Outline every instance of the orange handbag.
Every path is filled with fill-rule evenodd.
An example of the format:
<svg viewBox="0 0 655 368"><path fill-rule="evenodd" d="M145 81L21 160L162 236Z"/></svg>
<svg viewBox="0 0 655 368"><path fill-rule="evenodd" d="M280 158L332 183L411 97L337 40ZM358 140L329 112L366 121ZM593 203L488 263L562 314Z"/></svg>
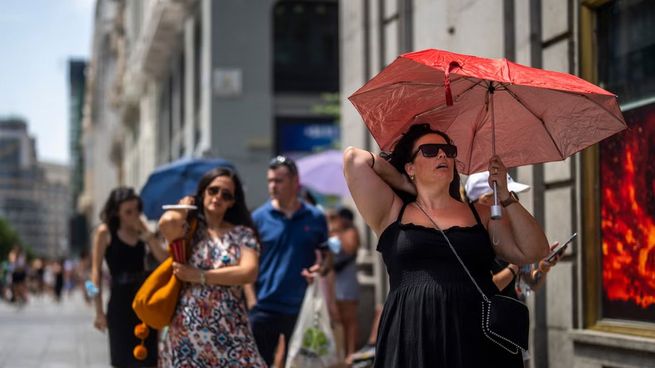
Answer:
<svg viewBox="0 0 655 368"><path fill-rule="evenodd" d="M156 329L161 329L169 324L173 316L177 303L181 286L181 282L173 274L173 269L172 265L173 259L169 257L153 271L138 290L132 303L132 307L139 319L148 325Z"/></svg>
<svg viewBox="0 0 655 368"><path fill-rule="evenodd" d="M173 275L173 270L172 263L174 258L179 262L184 262L186 259L180 259L172 252L175 257L169 257L154 270L144 282L137 292L132 303L132 307L139 319L149 326L160 330L171 322L178 301L179 293L182 283L178 278ZM188 259L191 251L191 241L197 225L197 219L190 220L189 230L184 238L171 242L177 246L182 245L183 249L184 258Z"/></svg>

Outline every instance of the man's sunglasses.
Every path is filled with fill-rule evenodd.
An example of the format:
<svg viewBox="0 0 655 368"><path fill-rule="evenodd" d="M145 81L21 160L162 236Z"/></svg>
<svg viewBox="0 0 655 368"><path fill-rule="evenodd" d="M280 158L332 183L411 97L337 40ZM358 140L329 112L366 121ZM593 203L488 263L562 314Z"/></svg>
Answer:
<svg viewBox="0 0 655 368"><path fill-rule="evenodd" d="M291 159L285 156L283 156L279 155L270 160L269 167L271 169L275 169L281 166L284 166L288 168L289 172L293 175L297 175L298 173L298 169L294 161Z"/></svg>
<svg viewBox="0 0 655 368"><path fill-rule="evenodd" d="M210 196L216 196L220 194L221 198L226 201L233 201L235 198L234 194L224 188L216 186L211 186L206 189L207 194Z"/></svg>
<svg viewBox="0 0 655 368"><path fill-rule="evenodd" d="M412 154L411 159L413 161L420 151L424 157L429 158L434 157L438 155L439 150L443 151L447 158L453 158L457 157L457 146L450 144L423 144L418 147L417 151Z"/></svg>

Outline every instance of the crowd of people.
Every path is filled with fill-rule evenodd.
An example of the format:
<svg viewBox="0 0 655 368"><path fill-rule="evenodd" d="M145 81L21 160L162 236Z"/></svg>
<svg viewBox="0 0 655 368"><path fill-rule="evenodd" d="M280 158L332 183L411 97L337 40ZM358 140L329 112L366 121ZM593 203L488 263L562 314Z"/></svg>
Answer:
<svg viewBox="0 0 655 368"><path fill-rule="evenodd" d="M31 256L19 245L15 245L10 251L6 259L0 263L0 300L22 307L26 305L31 297L51 296L55 302L61 301L62 297L71 293L75 290L83 289L85 280L89 278L90 265L87 253L83 253L76 259L59 258L53 259Z"/></svg>
<svg viewBox="0 0 655 368"><path fill-rule="evenodd" d="M332 278L337 291L331 304L335 305L333 319L345 324L344 350L352 352L355 346L354 324L358 293L350 283L356 280L355 259L359 240L353 225L353 212L342 208L329 223L323 211L302 198L297 166L294 161L280 155L271 161L267 173L269 200L251 214L246 207L246 198L239 176L233 170L218 168L207 172L200 180L195 194L180 199L180 204L194 205L196 210L178 209L166 211L160 219L157 233L151 232L143 221L141 200L131 188L119 187L111 192L101 215L102 224L96 229L93 242L93 266L92 279L100 291L95 295L96 317L93 325L101 331L108 331L111 363L115 367L155 366L196 367L202 366L243 367L284 366L290 338L296 323L307 285L317 277ZM192 237L190 254L186 263L173 262L173 273L183 284L172 320L167 328L146 338L144 344L148 352L145 360L137 359L132 353L133 346L140 344L132 329L139 321L131 307L132 299L148 274L144 258L149 251L160 261L166 257L166 245L183 236L189 229L189 216L196 218L197 224ZM102 264L107 263L110 276L109 302L104 306L102 288ZM333 258L337 258L335 273Z"/></svg>
<svg viewBox="0 0 655 368"><path fill-rule="evenodd" d="M491 157L488 173L470 175L463 186L455 165L457 148L446 134L419 123L403 135L390 155L383 157L362 149L348 148L344 154L344 172L357 212L343 206L324 209L300 185L298 168L292 159L280 155L270 161L266 175L270 199L250 213L242 183L236 171L222 167L208 171L198 182L196 192L179 200L182 205L163 213L154 232L142 215L143 203L132 188L118 187L110 193L100 215L101 223L94 231L91 257L82 256L78 261L28 259L18 246L2 265L1 297L16 304L27 303L29 293L51 293L56 299L90 279L96 291L83 293L95 307L94 327L107 332L112 367L284 367L307 287L318 280L324 293L342 366L363 367L435 366L466 367L488 364L522 367L527 356L508 354L485 337L480 327L480 296L502 293L520 300L544 283L545 275L559 258L544 260L550 247L540 227L514 195L530 188L511 179L499 157ZM136 337L134 327L141 322L132 308L132 300L151 270L147 258L162 262L169 256L168 244L189 235L190 249L186 262L172 261L172 272L182 284L170 325L145 337ZM373 317L366 345L360 346L358 312L361 308L357 258L361 242L355 220L357 213L378 237L377 251L381 253L389 275L390 289L385 304L367 307ZM495 183L505 214L497 221L490 216L491 183ZM133 350L139 343L147 349L147 356L136 357Z"/></svg>
<svg viewBox="0 0 655 368"><path fill-rule="evenodd" d="M284 367L290 342L308 284L321 279L343 366L362 367L396 367L409 362L414 366L473 366L480 358L519 367L521 358L498 351L469 320L479 313L472 302L476 297L448 254L447 242L452 240L488 293L503 293L520 300L544 283L545 275L558 260L545 261L544 234L519 204L497 225L489 217L492 180L499 183L500 196L514 204L509 198L530 188L511 179L499 158L492 159L489 172L469 176L462 186L453 164L454 154L448 136L419 125L405 134L390 159L351 147L345 154L345 174L359 213L380 239L377 250L382 253L392 284L385 305L370 306L373 322L366 345L359 347L359 285L357 279L357 255L361 242L353 211L345 207L323 209L301 186L295 161L283 156L273 158L266 173L270 199L250 214L240 178L230 169L217 168L204 174L194 194L180 199L179 203L197 206L197 210L177 209L164 212L154 233L143 218L141 199L133 189L119 186L110 193L100 216L102 223L94 232L91 257L83 255L77 261L30 259L17 245L1 267L0 296L7 301L23 306L31 295L51 294L57 302L90 279L97 288L95 293L82 292L95 307L94 327L108 333L111 362L114 367L212 367ZM173 263L174 275L184 283L169 327L149 335L143 343L149 353L145 359L136 359L132 349L140 343L133 330L140 321L131 307L134 296L150 271L148 256L161 263L168 255L167 245L189 231L189 217L198 219L187 263ZM434 225L443 228L449 240L441 238ZM468 344L459 344L465 337Z"/></svg>

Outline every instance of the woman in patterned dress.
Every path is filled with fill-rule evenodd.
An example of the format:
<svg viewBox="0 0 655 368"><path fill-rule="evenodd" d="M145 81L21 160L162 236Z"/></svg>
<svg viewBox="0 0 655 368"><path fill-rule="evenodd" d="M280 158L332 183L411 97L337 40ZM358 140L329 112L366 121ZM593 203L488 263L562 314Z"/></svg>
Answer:
<svg viewBox="0 0 655 368"><path fill-rule="evenodd" d="M174 274L185 283L181 290L177 307L167 333L160 346L159 367L267 367L258 352L248 321L242 285L256 281L258 269L259 244L250 215L245 203L244 192L238 176L230 170L218 168L207 172L199 182L196 197L184 197L179 203L198 205L198 228L193 238L191 255L187 264L173 263ZM169 210L160 219L160 229L168 241L181 237L185 230L187 210Z"/></svg>

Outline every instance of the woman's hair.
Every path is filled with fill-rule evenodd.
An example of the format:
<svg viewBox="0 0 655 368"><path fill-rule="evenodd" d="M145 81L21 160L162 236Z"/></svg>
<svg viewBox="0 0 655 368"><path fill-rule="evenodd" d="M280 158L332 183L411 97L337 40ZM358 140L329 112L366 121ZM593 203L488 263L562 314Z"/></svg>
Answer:
<svg viewBox="0 0 655 368"><path fill-rule="evenodd" d="M436 134L442 137L450 144L454 144L448 135L441 131L432 129L429 124L423 123L419 123L411 126L407 132L403 134L395 146L390 156L389 161L398 171L404 175L408 176L405 170L405 164L412 161L412 151L417 140L426 135L431 134ZM455 165L453 168L453 179L449 186L449 194L456 200L461 201L460 190L460 179ZM415 196L410 196L405 193L398 193L405 202L415 200Z"/></svg>
<svg viewBox="0 0 655 368"><path fill-rule="evenodd" d="M143 204L141 198L136 193L133 188L121 186L112 190L100 214L100 220L108 226L111 232L117 231L120 225L119 213L120 205L125 202L132 200L136 200L138 204L138 209L141 213L143 209Z"/></svg>
<svg viewBox="0 0 655 368"><path fill-rule="evenodd" d="M345 206L341 206L336 211L338 216L347 221L352 222L354 221L354 214L352 210Z"/></svg>
<svg viewBox="0 0 655 368"><path fill-rule="evenodd" d="M256 231L251 215L246 205L244 192L241 181L235 172L226 168L215 168L205 173L198 183L195 199L196 206L198 207L197 214L199 220L199 224L202 228L206 228L206 220L204 214L204 205L203 201L206 189L215 178L223 176L230 178L234 184L234 204L226 212L224 216L224 221L227 221L234 225L240 225L248 227L254 231ZM202 231L197 232L202 234Z"/></svg>

